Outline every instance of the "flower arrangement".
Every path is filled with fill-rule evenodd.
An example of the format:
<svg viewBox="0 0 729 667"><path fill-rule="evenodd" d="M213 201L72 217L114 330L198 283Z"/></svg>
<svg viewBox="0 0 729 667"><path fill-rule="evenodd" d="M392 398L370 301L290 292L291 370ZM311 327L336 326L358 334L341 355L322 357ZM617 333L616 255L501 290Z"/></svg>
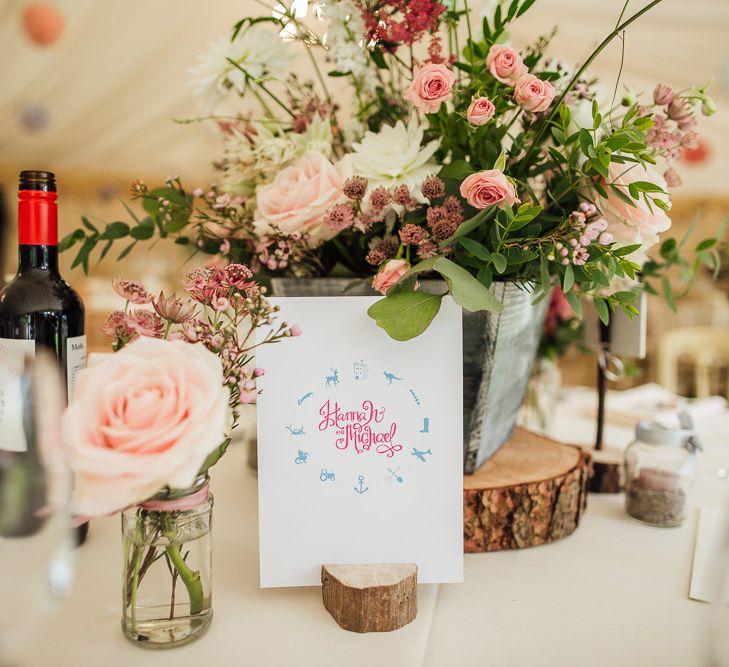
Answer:
<svg viewBox="0 0 729 667"><path fill-rule="evenodd" d="M183 616L196 616L209 611L210 595L204 573L209 572L204 553L188 557L197 538L189 534L203 520L198 518L187 527L184 514L208 498L207 471L223 456L229 444L231 431L237 425L240 406L256 400L256 378L263 374L262 368L252 367L254 348L302 333L298 327L274 322L276 309L265 297L265 287L259 286L248 267L235 263L225 267L199 268L187 272L182 281L188 297L160 294L155 298L139 281L114 278L113 288L125 301L125 308L109 315L101 329L112 339L115 352L79 373L77 389L62 419L62 442L75 478L73 504L77 515L91 517L124 511L124 521L132 526L125 533L125 628L129 638L150 640L153 633L141 630L144 613L140 601L142 586L159 569L171 582L168 620L171 625L179 612L175 584L179 579L188 591L189 605ZM253 333L265 325L267 334L257 343ZM167 627L170 633L159 632L163 644L176 632ZM150 582L149 591L165 590ZM161 606L149 605L155 613Z"/></svg>
<svg viewBox="0 0 729 667"><path fill-rule="evenodd" d="M185 190L177 177L152 190L140 181L131 188L148 215L131 225L116 221L99 230L88 222L63 240L63 248L81 243L75 263L87 266L91 251L105 241L104 254L118 238L132 238L123 255L141 241L159 236L233 262L244 261L266 273L293 276L349 275L369 280L385 296L369 312L394 338L409 338L423 331L438 311L442 295L424 295L415 288L418 275L440 273L454 299L468 311L500 309L489 288L493 281L512 281L533 290L535 300L544 299L557 284L578 316L584 296L592 299L603 322L616 307L634 315L638 291L661 289L671 304L675 300L666 273L675 265L687 266L674 240L659 237L669 229L670 189L681 182L674 165L682 149L697 145L696 114L711 115L716 109L706 86L677 92L659 83L650 98L601 99L587 68L606 45L662 0L653 0L629 17L624 10L607 38L574 71L548 55L549 35L520 50L508 43L508 27L528 11L535 0L503 0L478 25L466 2L355 0L327 0L307 9L308 3L280 3L271 15L245 18L235 26L231 40L216 42L196 67L197 92L203 106L222 131L224 146L218 183L206 189ZM302 82L294 73L284 74L298 47L309 57L317 80ZM234 92L250 105L234 117L213 115L218 102ZM719 239L711 238L696 246L698 262L714 268L719 260ZM344 85L352 105L339 105Z"/></svg>

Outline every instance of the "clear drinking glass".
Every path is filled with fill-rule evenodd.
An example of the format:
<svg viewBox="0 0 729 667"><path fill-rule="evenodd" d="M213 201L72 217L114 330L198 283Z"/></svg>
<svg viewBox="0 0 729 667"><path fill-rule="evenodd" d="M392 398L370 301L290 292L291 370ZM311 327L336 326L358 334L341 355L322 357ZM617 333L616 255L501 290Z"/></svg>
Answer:
<svg viewBox="0 0 729 667"><path fill-rule="evenodd" d="M211 528L213 497L209 491L207 477L200 477L192 488L177 492L172 492L136 507L124 511L122 515L123 559L123 609L122 628L126 637L139 645L151 648L162 648L180 645L192 641L207 629L212 619L212 553Z"/></svg>
<svg viewBox="0 0 729 667"><path fill-rule="evenodd" d="M69 511L71 475L63 460L58 441L60 416L64 399L59 370L54 360L39 351L35 358L27 358L23 369L0 363L0 411L4 411L2 422L7 426L0 450L0 601L0 665L23 665L27 650L41 633L49 614L57 610L59 600L71 592L74 537ZM23 425L13 429L7 428L8 424Z"/></svg>

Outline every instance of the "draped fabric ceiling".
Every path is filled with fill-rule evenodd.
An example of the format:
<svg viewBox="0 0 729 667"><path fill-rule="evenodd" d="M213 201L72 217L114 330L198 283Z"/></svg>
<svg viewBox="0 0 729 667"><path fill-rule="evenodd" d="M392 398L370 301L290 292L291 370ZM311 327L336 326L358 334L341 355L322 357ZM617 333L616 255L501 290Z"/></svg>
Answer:
<svg viewBox="0 0 729 667"><path fill-rule="evenodd" d="M68 187L100 187L141 177L153 183L171 174L179 174L189 181L203 182L210 174L210 161L219 154L217 134L209 124L178 125L170 119L190 117L199 113L190 90L188 69L210 41L229 32L231 25L242 16L268 11L256 0L217 0L205 3L194 0L164 0L125 2L106 0L47 0L67 18L65 32L53 46L34 46L25 33L20 19L26 0L3 0L0 6L0 180L12 185L19 169L39 166L56 170ZM636 89L650 91L657 80L682 88L715 77L714 93L721 110L711 119L702 119L701 132L711 149L710 158L699 166L688 165L682 170L685 182L680 194L702 196L725 195L729 148L729 6L728 0L666 0L631 27L625 41L625 65L621 79ZM538 0L533 9L513 26L512 41L521 46L558 25L559 31L549 52L567 63L578 63L614 26L624 0ZM601 56L592 70L601 76L610 96L620 64L620 45L618 41ZM25 129L20 116L30 108L48 113L47 127L36 131ZM631 0L627 13L642 6L646 0ZM302 76L309 74L306 61L301 58Z"/></svg>

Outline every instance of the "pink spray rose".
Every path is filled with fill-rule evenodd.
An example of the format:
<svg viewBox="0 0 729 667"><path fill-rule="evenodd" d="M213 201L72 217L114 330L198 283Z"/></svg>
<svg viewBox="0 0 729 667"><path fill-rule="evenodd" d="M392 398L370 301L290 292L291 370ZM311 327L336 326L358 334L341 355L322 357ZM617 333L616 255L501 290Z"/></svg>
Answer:
<svg viewBox="0 0 729 667"><path fill-rule="evenodd" d="M497 203L502 209L505 205L512 205L519 202L514 185L500 170L493 169L479 172L470 175L461 183L460 192L470 205L478 209L483 209Z"/></svg>
<svg viewBox="0 0 729 667"><path fill-rule="evenodd" d="M426 113L432 113L437 112L443 102L450 100L452 96L451 90L456 78L452 71L442 64L429 63L418 69L411 84L402 96L408 100L417 108Z"/></svg>
<svg viewBox="0 0 729 667"><path fill-rule="evenodd" d="M317 152L309 152L289 167L279 171L272 183L257 187L257 205L255 225L256 231L261 235L272 232L274 227L288 235L308 233L312 244L316 245L336 235L336 231L324 223L324 216L327 210L338 202L346 200L343 191L344 183L353 173L348 155L334 165L325 156Z"/></svg>
<svg viewBox="0 0 729 667"><path fill-rule="evenodd" d="M508 46L500 44L494 44L490 49L487 56L486 65L492 75L500 82L507 85L514 86L520 77L528 72L528 70L521 57L514 49Z"/></svg>
<svg viewBox="0 0 729 667"><path fill-rule="evenodd" d="M467 119L470 124L478 126L483 125L493 118L495 111L494 104L486 97L478 97L472 99L467 111Z"/></svg>
<svg viewBox="0 0 729 667"><path fill-rule="evenodd" d="M62 418L61 437L63 447L75 475L74 512L82 517L109 514L148 499L164 487L185 488L192 485L205 460L225 440L229 411L229 391L223 387L223 369L219 358L201 345L143 337L79 373L74 396Z"/></svg>
<svg viewBox="0 0 729 667"><path fill-rule="evenodd" d="M386 294L389 290L410 268L409 263L403 259L392 259L387 262L374 277L372 287L382 294Z"/></svg>
<svg viewBox="0 0 729 667"><path fill-rule="evenodd" d="M537 112L542 112L547 110L552 102L556 94L554 88L550 82L542 80L531 74L525 74L517 81L514 92L514 97L517 103L523 108L528 111Z"/></svg>

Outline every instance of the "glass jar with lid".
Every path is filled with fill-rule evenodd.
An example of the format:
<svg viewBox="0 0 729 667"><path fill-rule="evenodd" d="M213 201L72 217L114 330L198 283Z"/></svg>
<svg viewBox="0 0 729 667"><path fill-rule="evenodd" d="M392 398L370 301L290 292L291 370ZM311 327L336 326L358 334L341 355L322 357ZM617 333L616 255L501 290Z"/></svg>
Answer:
<svg viewBox="0 0 729 667"><path fill-rule="evenodd" d="M672 428L655 421L640 421L636 428L636 438L625 451L625 479L626 511L629 516L649 525L663 527L673 527L682 525L686 515L687 499L696 465L696 452L700 449L689 414L684 412L679 415L680 427Z"/></svg>

